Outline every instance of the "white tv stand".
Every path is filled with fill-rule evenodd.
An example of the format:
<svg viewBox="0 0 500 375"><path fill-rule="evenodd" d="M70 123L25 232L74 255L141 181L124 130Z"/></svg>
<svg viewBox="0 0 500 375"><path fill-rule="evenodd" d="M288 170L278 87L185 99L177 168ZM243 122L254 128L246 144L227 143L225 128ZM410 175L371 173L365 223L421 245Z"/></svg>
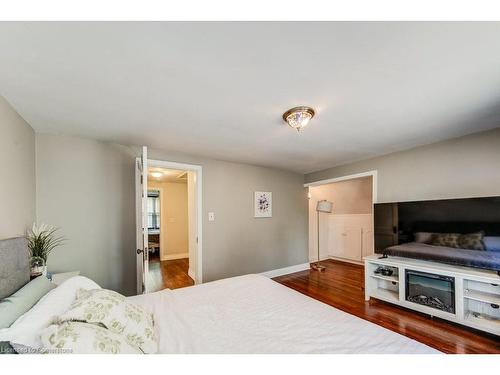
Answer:
<svg viewBox="0 0 500 375"><path fill-rule="evenodd" d="M364 257L365 263L365 298L367 302L371 297L464 325L500 336L500 276L494 271L481 270L473 268L454 266L436 262L397 257L382 258L380 254ZM406 270L411 270L446 276L455 277L455 314L406 300ZM389 268L393 270L392 276L384 276L373 272L380 266Z"/></svg>

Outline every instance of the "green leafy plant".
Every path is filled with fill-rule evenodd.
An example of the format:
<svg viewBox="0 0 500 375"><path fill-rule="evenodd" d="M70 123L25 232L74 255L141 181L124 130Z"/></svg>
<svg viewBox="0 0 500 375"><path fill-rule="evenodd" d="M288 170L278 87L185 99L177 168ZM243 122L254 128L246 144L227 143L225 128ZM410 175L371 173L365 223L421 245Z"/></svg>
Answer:
<svg viewBox="0 0 500 375"><path fill-rule="evenodd" d="M37 226L35 222L32 228L28 231L27 235L28 247L31 257L39 257L43 259L46 264L48 256L54 248L63 244L66 239L62 236L57 236L56 233L60 228L53 227L43 224Z"/></svg>

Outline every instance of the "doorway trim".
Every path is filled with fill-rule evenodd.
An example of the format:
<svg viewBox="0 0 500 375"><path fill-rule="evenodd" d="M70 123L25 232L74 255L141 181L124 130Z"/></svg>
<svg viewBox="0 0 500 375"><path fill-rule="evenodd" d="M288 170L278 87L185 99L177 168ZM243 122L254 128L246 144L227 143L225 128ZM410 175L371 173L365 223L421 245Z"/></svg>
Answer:
<svg viewBox="0 0 500 375"><path fill-rule="evenodd" d="M372 176L372 204L378 203L378 189L377 191L378 183L378 170L370 170L372 171L363 172L355 174L347 175L342 176L323 180L316 181L304 184L304 187L318 186L338 182L348 180L365 177Z"/></svg>
<svg viewBox="0 0 500 375"><path fill-rule="evenodd" d="M202 204L203 192L203 183L202 166L200 165L190 164L168 161L148 159L148 168L153 167L184 170L196 172L196 198L197 202L196 206L197 212L197 237L198 239L196 257L195 284L201 284L203 281L202 258L203 232L202 228L203 218Z"/></svg>
<svg viewBox="0 0 500 375"><path fill-rule="evenodd" d="M327 179L306 183L303 186L308 188L308 199L312 198L311 197L310 192L310 187L319 186L337 182L372 176L372 206L378 203L378 189L377 191L378 183L378 170L372 170L370 171L364 172ZM326 259L334 259L342 261L351 263L360 264L359 262L342 258L338 258L327 255ZM374 210L372 207L372 219L373 221L374 215Z"/></svg>

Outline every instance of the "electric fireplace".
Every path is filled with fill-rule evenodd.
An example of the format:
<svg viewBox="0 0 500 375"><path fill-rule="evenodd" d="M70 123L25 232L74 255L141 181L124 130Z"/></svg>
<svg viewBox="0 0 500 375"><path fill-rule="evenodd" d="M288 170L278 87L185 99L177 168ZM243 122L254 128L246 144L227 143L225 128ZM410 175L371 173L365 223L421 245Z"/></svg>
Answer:
<svg viewBox="0 0 500 375"><path fill-rule="evenodd" d="M408 301L451 313L455 314L455 278L453 277L434 274L411 270L405 270L406 289L405 294L407 302Z"/></svg>

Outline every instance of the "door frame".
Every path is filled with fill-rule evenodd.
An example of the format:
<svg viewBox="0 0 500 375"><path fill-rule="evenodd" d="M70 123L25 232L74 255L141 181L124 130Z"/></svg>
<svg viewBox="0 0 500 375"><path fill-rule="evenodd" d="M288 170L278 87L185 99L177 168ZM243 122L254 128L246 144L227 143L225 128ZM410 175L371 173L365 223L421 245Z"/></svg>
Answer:
<svg viewBox="0 0 500 375"><path fill-rule="evenodd" d="M372 220L374 220L374 206L378 201L378 170L370 170L370 171L353 174L349 175L345 175L333 178L315 181L314 182L306 183L305 182L303 186L308 188L308 201L311 197L309 187L319 186L349 180L372 176ZM344 259L337 259L351 263L359 264L360 263L355 261ZM308 209L308 217L309 215L309 207ZM310 234L308 230L308 236ZM329 256L326 258L330 258Z"/></svg>
<svg viewBox="0 0 500 375"><path fill-rule="evenodd" d="M304 184L304 187L318 186L338 182L348 180L365 177L372 176L372 204L378 203L378 171L376 170L372 170L370 171L348 175L322 180L312 182Z"/></svg>
<svg viewBox="0 0 500 375"><path fill-rule="evenodd" d="M202 200L203 198L203 169L201 165L190 164L170 161L148 159L148 168L155 167L159 168L174 169L192 171L196 173L196 200L197 222L197 237L198 239L196 257L195 284L201 284L203 280L202 253L203 245L203 226L202 228L203 220Z"/></svg>

